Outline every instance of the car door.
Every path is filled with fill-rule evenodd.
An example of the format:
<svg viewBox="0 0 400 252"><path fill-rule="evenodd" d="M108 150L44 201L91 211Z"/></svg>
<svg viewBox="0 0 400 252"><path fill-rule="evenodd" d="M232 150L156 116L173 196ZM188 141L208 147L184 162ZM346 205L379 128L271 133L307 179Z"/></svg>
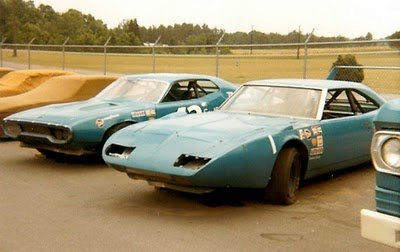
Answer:
<svg viewBox="0 0 400 252"><path fill-rule="evenodd" d="M376 113L375 109L379 108L379 104L373 103L366 95L351 89L339 89L335 90L329 90L325 105L323 116L321 123L321 127L323 134L323 153L319 161L319 168L326 170L335 170L359 164L370 160L370 153L369 149L373 133L373 126L372 119Z"/></svg>

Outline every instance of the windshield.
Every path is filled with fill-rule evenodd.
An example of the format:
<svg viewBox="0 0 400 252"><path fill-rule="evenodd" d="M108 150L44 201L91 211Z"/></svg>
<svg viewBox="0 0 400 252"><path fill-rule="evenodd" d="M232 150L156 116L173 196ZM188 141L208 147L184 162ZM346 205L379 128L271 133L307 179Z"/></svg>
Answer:
<svg viewBox="0 0 400 252"><path fill-rule="evenodd" d="M304 88L288 87L273 86L245 85L240 88L221 108L221 110L242 112L259 113L271 115L275 115L293 117L311 118L314 119L317 117L320 99L322 92L321 90Z"/></svg>
<svg viewBox="0 0 400 252"><path fill-rule="evenodd" d="M122 78L117 80L110 85L98 94L96 97L98 99L108 100L119 99L131 100L143 102L158 102L167 89L168 87L168 83L161 81L156 80L128 79Z"/></svg>

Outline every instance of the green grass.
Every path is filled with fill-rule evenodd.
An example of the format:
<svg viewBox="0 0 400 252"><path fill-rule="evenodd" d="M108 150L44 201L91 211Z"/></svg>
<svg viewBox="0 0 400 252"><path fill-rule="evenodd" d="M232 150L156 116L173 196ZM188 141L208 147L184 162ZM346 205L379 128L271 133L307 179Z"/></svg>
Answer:
<svg viewBox="0 0 400 252"><path fill-rule="evenodd" d="M273 50L269 49L268 52L262 51L252 51L258 55L248 55L248 50L234 51L232 55L220 55L219 60L219 76L235 83L242 83L249 80L275 78L303 78L304 59L296 59L294 52L286 53L279 49ZM206 56L168 55L156 55L156 72L175 72L196 73L216 75L216 60L215 55ZM153 60L152 55L125 55L109 54L107 58L107 72L123 74L153 72ZM331 66L341 51L330 49L310 49L307 64L307 78L321 79L326 77ZM365 70L365 78L363 82L380 92L389 93L400 93L400 71L374 70ZM84 69L103 73L104 65L104 54L89 54L65 53L65 69ZM381 49L372 54L364 53L368 48L355 49L356 57L359 63L366 66L400 66L400 56L399 52L386 53ZM31 51L31 64L62 68L62 54L58 52ZM12 57L12 50L3 50L3 60L27 65L28 59L27 50L18 50L18 57Z"/></svg>

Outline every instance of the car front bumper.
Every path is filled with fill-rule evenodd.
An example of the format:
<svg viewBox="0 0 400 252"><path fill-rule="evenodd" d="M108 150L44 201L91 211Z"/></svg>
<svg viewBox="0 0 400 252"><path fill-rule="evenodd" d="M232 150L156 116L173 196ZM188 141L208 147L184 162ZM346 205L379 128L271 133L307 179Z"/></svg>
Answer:
<svg viewBox="0 0 400 252"><path fill-rule="evenodd" d="M400 248L400 218L377 212L365 209L361 209L361 233L362 237L397 248Z"/></svg>

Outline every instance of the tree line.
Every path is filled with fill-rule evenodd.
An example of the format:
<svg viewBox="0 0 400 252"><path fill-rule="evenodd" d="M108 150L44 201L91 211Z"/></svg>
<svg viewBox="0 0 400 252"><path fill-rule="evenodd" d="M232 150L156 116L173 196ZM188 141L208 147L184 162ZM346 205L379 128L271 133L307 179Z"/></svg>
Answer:
<svg viewBox="0 0 400 252"><path fill-rule="evenodd" d="M27 43L33 38L35 38L34 44L60 45L69 37L68 44L81 45L103 45L110 36L109 45L142 45L146 43L154 43L161 34L161 44L174 45L215 45L224 31L222 29L212 28L205 24L201 25L186 23L164 26L165 25L146 27L140 26L135 18L122 21L116 28L110 28L101 20L96 18L90 14L85 14L75 9L70 9L63 13L56 12L51 6L42 4L36 7L34 1L14 0L0 0L0 38L6 38L6 43ZM242 32L226 33L222 43L229 44L259 44L304 42L308 35L295 30L285 35L274 33L265 33L254 30L248 33ZM313 35L311 41L316 42L348 41L351 40L343 36L329 37L317 36ZM373 40L372 34L368 33L365 37L361 37L354 40ZM192 50L200 50L198 49L185 49L187 54ZM205 54L208 49L202 49Z"/></svg>

